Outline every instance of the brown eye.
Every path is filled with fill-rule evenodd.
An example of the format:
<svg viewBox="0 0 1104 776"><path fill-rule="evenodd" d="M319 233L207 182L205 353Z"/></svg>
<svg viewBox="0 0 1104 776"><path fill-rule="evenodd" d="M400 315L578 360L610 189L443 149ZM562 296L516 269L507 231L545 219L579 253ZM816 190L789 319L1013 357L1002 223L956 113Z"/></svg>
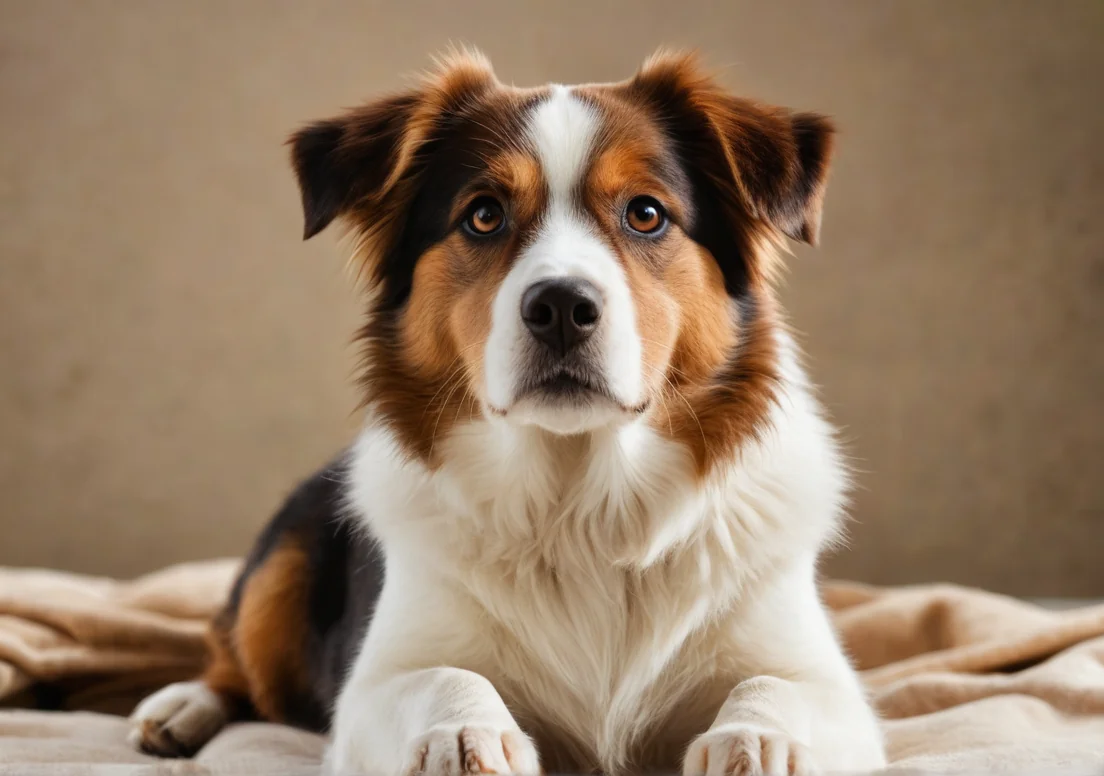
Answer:
<svg viewBox="0 0 1104 776"><path fill-rule="evenodd" d="M498 202L490 198L481 198L472 205L464 221L464 226L469 233L478 236L486 236L496 233L503 225L505 221L504 211Z"/></svg>
<svg viewBox="0 0 1104 776"><path fill-rule="evenodd" d="M642 234L653 235L661 231L667 222L667 216L662 206L652 197L637 197L630 202L625 213L625 223L632 231Z"/></svg>

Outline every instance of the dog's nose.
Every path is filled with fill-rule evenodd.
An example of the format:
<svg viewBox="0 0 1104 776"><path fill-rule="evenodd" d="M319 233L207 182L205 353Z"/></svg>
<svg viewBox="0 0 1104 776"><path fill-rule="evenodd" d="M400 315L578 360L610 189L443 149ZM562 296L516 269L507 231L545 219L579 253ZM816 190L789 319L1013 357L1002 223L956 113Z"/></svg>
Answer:
<svg viewBox="0 0 1104 776"><path fill-rule="evenodd" d="M534 337L562 356L587 339L597 327L602 311L602 298L597 288L589 282L578 278L556 278L538 282L529 287L523 295L521 305L521 316Z"/></svg>

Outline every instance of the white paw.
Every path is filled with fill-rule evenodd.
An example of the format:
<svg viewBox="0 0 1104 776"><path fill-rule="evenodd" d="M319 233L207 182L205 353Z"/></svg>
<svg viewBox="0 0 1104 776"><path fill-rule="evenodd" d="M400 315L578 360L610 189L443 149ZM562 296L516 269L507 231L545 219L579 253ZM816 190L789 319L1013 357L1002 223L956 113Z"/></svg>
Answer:
<svg viewBox="0 0 1104 776"><path fill-rule="evenodd" d="M689 747L684 761L683 776L810 776L819 772L806 746L784 733L742 725L731 725L713 729L698 737Z"/></svg>
<svg viewBox="0 0 1104 776"><path fill-rule="evenodd" d="M472 774L517 774L523 776L535 776L540 773L539 759L535 748L526 735L518 729L505 729L488 725L452 725L433 728L407 745L403 754L401 776L464 776ZM354 753L362 749L355 742L352 746L336 739L328 757L328 772L341 775L365 773L374 771L373 764L363 762Z"/></svg>
<svg viewBox="0 0 1104 776"><path fill-rule="evenodd" d="M226 710L218 695L208 688L202 681L172 683L141 702L130 716L133 727L128 736L129 743L141 751L167 757L189 757L206 743L226 724L228 717Z"/></svg>

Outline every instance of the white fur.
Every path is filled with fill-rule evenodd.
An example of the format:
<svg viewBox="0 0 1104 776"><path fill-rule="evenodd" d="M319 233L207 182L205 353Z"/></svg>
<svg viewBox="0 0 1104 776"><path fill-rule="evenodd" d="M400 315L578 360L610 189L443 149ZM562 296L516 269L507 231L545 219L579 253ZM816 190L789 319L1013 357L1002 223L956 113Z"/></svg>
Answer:
<svg viewBox="0 0 1104 776"><path fill-rule="evenodd" d="M463 424L444 443L444 466L433 472L399 454L396 442L382 426L370 424L355 447L349 478L350 508L385 546L388 576L369 633L336 706L331 768L395 774L422 756L427 734L453 747L459 728L476 727L486 741L513 740L519 762L535 757L514 716L549 747L540 754L546 767L567 764L621 774L643 764L656 771L677 766L690 744L683 771L697 774L709 756L710 773L730 772L745 755L764 768L848 770L874 769L885 763L879 728L816 595L814 565L818 551L837 532L847 479L832 435L783 336L783 385L764 438L741 449L734 461L700 484L685 450L636 420L569 438L497 417Z"/></svg>
<svg viewBox="0 0 1104 776"><path fill-rule="evenodd" d="M561 276L590 280L603 296L604 307L599 330L594 336L601 354L599 368L610 391L620 405L631 407L642 402L644 387L641 363L642 344L637 331L633 301L624 273L615 255L574 204L599 124L593 110L564 87L554 87L551 96L535 108L529 122L528 138L540 164L551 197L536 239L522 252L496 294L492 312L492 328L485 347L485 394L489 405L519 421L562 433L575 433L606 424L625 415L616 406L581 408L540 406L527 401L515 402L514 394L525 365L522 353L531 339L520 318L520 300L527 289L536 282Z"/></svg>
<svg viewBox="0 0 1104 776"><path fill-rule="evenodd" d="M129 733L129 741L134 747L165 755L178 755L191 752L203 745L225 724L228 718L227 712L218 696L201 681L188 681L168 685L144 700L137 706L130 718L134 726Z"/></svg>

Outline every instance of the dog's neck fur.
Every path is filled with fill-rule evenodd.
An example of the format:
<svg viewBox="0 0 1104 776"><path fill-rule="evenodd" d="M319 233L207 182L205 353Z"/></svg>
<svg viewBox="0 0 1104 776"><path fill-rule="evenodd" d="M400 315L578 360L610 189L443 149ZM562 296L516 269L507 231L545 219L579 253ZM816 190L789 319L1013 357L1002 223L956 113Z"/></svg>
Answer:
<svg viewBox="0 0 1104 776"><path fill-rule="evenodd" d="M715 569L748 570L766 559L751 559L743 549L751 544L762 547L765 532L786 535L786 555L792 557L795 544L815 553L834 533L843 502L842 483L842 464L830 427L822 419L787 337L783 335L783 377L770 415L759 440L746 443L727 464L700 478L687 451L641 422L570 437L557 436L534 427L517 427L493 416L460 424L441 444L444 464L433 471L398 453L385 424L371 423L355 447L350 479L352 505L385 542L413 540L412 551L433 554L435 546L462 560L462 569L501 564L515 574L542 570L564 574L615 568L640 574L676 552L706 553L699 561ZM794 526L780 520L781 516L806 515L809 522Z"/></svg>

